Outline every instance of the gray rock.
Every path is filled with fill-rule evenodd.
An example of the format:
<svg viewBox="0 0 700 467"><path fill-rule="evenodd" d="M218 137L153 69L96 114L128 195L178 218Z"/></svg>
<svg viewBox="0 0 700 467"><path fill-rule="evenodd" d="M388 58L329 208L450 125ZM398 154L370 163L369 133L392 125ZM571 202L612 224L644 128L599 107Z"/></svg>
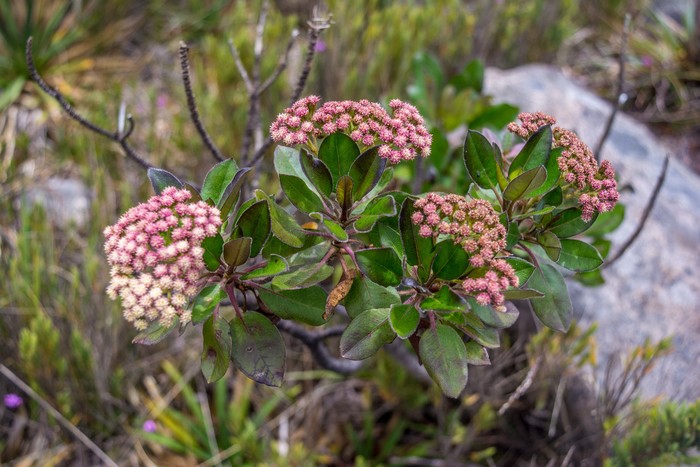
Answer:
<svg viewBox="0 0 700 467"><path fill-rule="evenodd" d="M53 177L46 180L42 185L30 188L25 194L22 201L28 205L39 205L43 206L50 221L55 225L62 228L73 226L80 228L84 227L89 220L92 194L82 181L74 179L65 179Z"/></svg>
<svg viewBox="0 0 700 467"><path fill-rule="evenodd" d="M653 341L669 336L673 337L674 353L662 360L646 380L641 390L648 396L662 394L675 399L696 399L700 397L700 259L700 178L678 162L671 160L666 180L655 207L641 235L620 260L604 272L607 283L599 288L587 288L571 281L570 288L577 318L585 325L595 321L599 323L597 336L601 363L610 358L621 358L625 350L649 338ZM576 84L555 67L541 65L529 65L506 71L487 69L485 92L494 95L497 101L518 105L524 111L542 111L556 117L560 126L575 130L584 141L595 149L612 107L588 90ZM664 148L644 125L623 114L619 114L601 156L612 161L623 185L630 185L634 190L623 193L621 200L626 206L626 218L621 227L612 235L613 251L633 233L661 169L663 157L674 148Z"/></svg>

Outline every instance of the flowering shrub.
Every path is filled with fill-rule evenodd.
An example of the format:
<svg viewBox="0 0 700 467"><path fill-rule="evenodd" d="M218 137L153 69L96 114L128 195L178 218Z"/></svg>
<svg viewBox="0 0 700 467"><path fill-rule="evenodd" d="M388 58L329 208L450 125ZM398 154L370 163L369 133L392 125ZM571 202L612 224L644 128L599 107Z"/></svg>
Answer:
<svg viewBox="0 0 700 467"><path fill-rule="evenodd" d="M320 102L314 95L298 101L279 115L269 130L273 139L285 145L277 147L273 160L282 190L295 212L259 189L248 199L239 199L249 168L239 168L231 158L211 168L199 193L162 169L148 170L157 196L127 212L117 224L106 229L106 251L114 272L108 293L121 299L126 318L143 331L134 341L147 344L158 341L179 324L203 325L202 371L210 382L225 375L230 360L250 378L268 385L281 385L285 367L285 347L278 328L289 320L320 327L330 321L335 308L342 304L350 320L340 338L340 356L353 360L364 360L398 337L409 341L434 380L448 396L457 397L468 382L468 365L489 364L487 348L499 347L498 329L512 326L519 313L507 300L529 300L537 319L550 328L567 330L573 310L560 268L581 272L596 270L604 261L595 246L574 237L589 229L598 216L612 208L618 197L613 169L607 161L598 166L589 148L567 129L553 128L554 118L541 114L523 114L507 128L525 142L507 149L470 129L462 152L471 185L454 187L456 193L429 193L417 196L402 191L387 191L393 176L392 164L430 154L432 138L415 106L396 100L391 101L392 116L378 104L365 101Z"/></svg>

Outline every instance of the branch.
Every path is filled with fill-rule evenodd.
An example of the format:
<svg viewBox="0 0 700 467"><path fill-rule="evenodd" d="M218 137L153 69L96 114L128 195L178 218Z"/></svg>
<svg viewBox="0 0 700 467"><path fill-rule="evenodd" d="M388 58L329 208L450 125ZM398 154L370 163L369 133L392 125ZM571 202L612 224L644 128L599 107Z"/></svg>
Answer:
<svg viewBox="0 0 700 467"><path fill-rule="evenodd" d="M329 27L331 23L330 18L324 18L314 13L314 17L308 22L309 28L308 36L309 40L307 47L307 51L301 72L294 88L289 104L290 106L299 99L302 93L308 79L316 52L316 46L321 32ZM264 142L256 151L250 165L254 166L258 164L266 152L273 143L272 137L268 137Z"/></svg>
<svg viewBox="0 0 700 467"><path fill-rule="evenodd" d="M625 70L626 52L629 31L630 27L631 17L629 13L625 14L621 43L621 47L618 60L619 62L619 70L616 95L613 107L605 128L594 153L595 158L599 163L601 156L603 147L609 135L617 114L623 101L623 91Z"/></svg>
<svg viewBox="0 0 700 467"><path fill-rule="evenodd" d="M228 39L228 43L230 51L240 75L244 82L247 91L249 96L253 94L254 88L251 81L246 69L242 62L240 55L232 39Z"/></svg>
<svg viewBox="0 0 700 467"><path fill-rule="evenodd" d="M533 382L536 374L542 361L542 355L539 355L528 371L525 378L508 399L498 410L498 415L501 416L505 414L512 405L514 403L529 389Z"/></svg>
<svg viewBox="0 0 700 467"><path fill-rule="evenodd" d="M359 370L362 366L364 362L343 359L332 356L330 352L323 342L326 338L341 335L345 327L341 326L332 327L316 332L312 332L290 321L285 320L281 320L275 324L282 331L287 333L300 341L309 348L315 360L324 368L345 375L351 374Z"/></svg>
<svg viewBox="0 0 700 467"><path fill-rule="evenodd" d="M668 169L670 156L668 154L664 160L661 172L658 178L650 198L645 207L638 225L633 233L624 243L621 247L601 268L608 268L623 256L624 254L634 242L641 232L655 204L665 179Z"/></svg>
<svg viewBox="0 0 700 467"><path fill-rule="evenodd" d="M281 57L277 67L273 73L259 86L259 93L262 93L267 90L272 83L278 79L282 72L286 69L290 51L296 40L299 34L299 30L294 29L289 40L286 48L284 53Z"/></svg>
<svg viewBox="0 0 700 467"><path fill-rule="evenodd" d="M79 441L85 445L89 449L106 465L117 467L117 465L112 459L73 424L23 381L4 365L0 363L0 372L9 380L35 401L48 413L53 417Z"/></svg>
<svg viewBox="0 0 700 467"><path fill-rule="evenodd" d="M217 161L224 161L224 157L216 146L204 127L201 121L192 89L189 66L189 59L188 55L189 49L186 43L181 41L179 45L179 53L181 69L182 79L185 91L189 111L192 120L203 142Z"/></svg>
<svg viewBox="0 0 700 467"><path fill-rule="evenodd" d="M26 62L31 77L44 92L56 100L68 115L80 124L88 129L117 143L121 146L127 156L142 167L147 169L152 167L149 163L135 153L127 141L133 129L134 123L131 116L126 116L130 126L126 132L120 134L119 130L111 132L89 121L83 117L76 111L72 107L58 91L46 83L39 74L37 69L33 60L32 47L32 37L29 37L26 44L25 54Z"/></svg>

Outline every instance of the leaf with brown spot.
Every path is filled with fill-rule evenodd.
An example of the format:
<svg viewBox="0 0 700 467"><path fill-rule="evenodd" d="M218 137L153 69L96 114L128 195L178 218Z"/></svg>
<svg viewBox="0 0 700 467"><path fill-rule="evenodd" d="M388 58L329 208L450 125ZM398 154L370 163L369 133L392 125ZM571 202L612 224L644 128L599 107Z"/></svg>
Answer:
<svg viewBox="0 0 700 467"><path fill-rule="evenodd" d="M330 292L326 301L325 311L322 319L327 320L336 306L345 298L352 286L354 279L354 273L351 273L351 275L347 276L337 284L331 292Z"/></svg>

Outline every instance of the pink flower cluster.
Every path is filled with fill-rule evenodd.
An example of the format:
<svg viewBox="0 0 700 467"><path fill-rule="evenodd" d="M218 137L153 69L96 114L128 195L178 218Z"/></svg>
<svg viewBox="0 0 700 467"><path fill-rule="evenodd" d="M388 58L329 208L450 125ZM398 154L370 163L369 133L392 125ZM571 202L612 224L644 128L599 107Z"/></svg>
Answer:
<svg viewBox="0 0 700 467"><path fill-rule="evenodd" d="M553 130L553 146L563 148L562 156L557 160L564 180L578 199L582 212L582 219L589 222L595 212L605 212L611 210L619 199L615 177L615 173L609 161L605 160L599 166L591 150L574 132L556 126ZM508 130L526 139L530 137L540 127L548 124L553 126L557 121L552 117L537 111L537 113L521 113L518 117L521 122L520 126L514 122L508 125Z"/></svg>
<svg viewBox="0 0 700 467"><path fill-rule="evenodd" d="M378 104L367 100L353 101L328 101L316 110L320 98L316 96L308 96L296 102L276 118L270 129L272 139L287 145L306 144L317 138L323 138L336 132L342 132L349 135L352 139L366 147L370 147L379 144L378 155L393 164L406 160L412 160L419 154L425 158L430 154L432 136L424 125L424 121L416 107L397 99L392 100L389 104L393 112L393 117Z"/></svg>
<svg viewBox="0 0 700 467"><path fill-rule="evenodd" d="M159 195L130 209L113 225L105 229L105 251L111 268L111 280L106 292L113 299L120 297L126 320L133 323L138 330L146 329L148 323L156 320L165 327L171 325L177 316L182 323L190 322L191 312L186 309L190 298L198 292L197 282L204 268L202 242L205 238L217 235L221 222L219 210L201 201L194 203L188 202L192 195L188 190L168 187Z"/></svg>
<svg viewBox="0 0 700 467"><path fill-rule="evenodd" d="M477 301L484 306L488 304L498 307L503 305L504 299L502 291L511 286L518 287L518 279L513 269L507 262L496 258L497 254L506 247L506 228L500 223L498 215L486 200L470 199L454 194L443 195L436 193L428 193L424 198L417 200L414 204L415 211L412 216L412 222L419 226L419 234L424 237L447 235L451 236L456 244L461 245L470 256L469 263L476 268L486 268L485 276L478 278L464 279L463 286L466 292L476 297Z"/></svg>

